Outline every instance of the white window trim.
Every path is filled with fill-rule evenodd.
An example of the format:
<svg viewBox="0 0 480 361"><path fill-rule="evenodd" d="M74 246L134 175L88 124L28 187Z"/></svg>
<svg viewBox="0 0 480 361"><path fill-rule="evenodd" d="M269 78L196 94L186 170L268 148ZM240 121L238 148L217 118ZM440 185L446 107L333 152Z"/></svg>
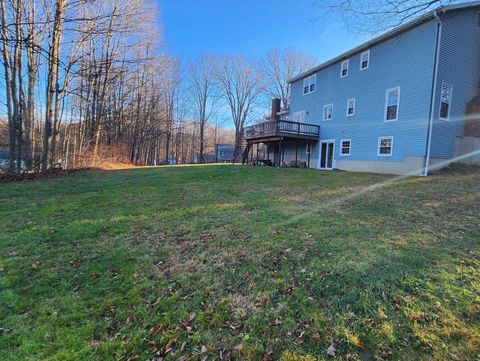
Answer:
<svg viewBox="0 0 480 361"><path fill-rule="evenodd" d="M317 88L316 85L316 74L313 74L303 79L302 95L303 94L304 96L315 92ZM313 91L310 91L310 84L312 83L309 83L309 90L306 94L304 91L305 86L305 82L310 79L314 78L312 79L314 79L315 86Z"/></svg>
<svg viewBox="0 0 480 361"><path fill-rule="evenodd" d="M336 147L336 140L334 139L325 139L319 141L319 149L317 165L317 169L327 170L331 170L335 169L336 165L335 151ZM332 165L332 167L330 168L321 168L321 162L322 148L322 144L325 143L333 143Z"/></svg>
<svg viewBox="0 0 480 361"><path fill-rule="evenodd" d="M401 95L401 87L399 86L397 87L391 88L386 90L385 95L384 117L384 122L393 122L398 120L399 118L400 103ZM397 107L396 118L387 120L388 96L389 92L395 91L398 90L397 105Z"/></svg>
<svg viewBox="0 0 480 361"><path fill-rule="evenodd" d="M360 71L367 70L369 68L370 60L370 49L368 49L360 54L360 62L359 67ZM367 67L363 68L362 67L363 60L362 59L363 54L368 54L368 56Z"/></svg>
<svg viewBox="0 0 480 361"><path fill-rule="evenodd" d="M343 156L350 156L351 154L352 143L351 139L341 139L340 144L340 155ZM349 153L347 154L342 153L343 147L343 143L344 141L348 141L350 143L349 148Z"/></svg>
<svg viewBox="0 0 480 361"><path fill-rule="evenodd" d="M348 117L349 116L354 116L355 114L356 108L355 110L356 106L356 98L351 98L347 100L346 116ZM349 102L352 101L353 99L353 113L351 114L348 113L349 107Z"/></svg>
<svg viewBox="0 0 480 361"><path fill-rule="evenodd" d="M379 138L378 136L377 151L377 156L382 157L391 157L393 154L394 141L394 137L392 136L380 136ZM383 139L390 139L391 141L391 150L390 154L381 154L380 152L381 140Z"/></svg>
<svg viewBox="0 0 480 361"><path fill-rule="evenodd" d="M328 121L333 120L333 113L334 109L333 107L333 103L328 104L324 105L323 109L322 118L323 121ZM332 107L331 118L329 119L325 119L325 109L330 106Z"/></svg>
<svg viewBox="0 0 480 361"><path fill-rule="evenodd" d="M301 123L305 123L306 113L306 111L304 110L299 110L301 111L297 111L292 114L292 121L295 122ZM295 116L300 116L300 119L296 119L298 118Z"/></svg>
<svg viewBox="0 0 480 361"><path fill-rule="evenodd" d="M439 109L438 118L441 120L446 121L450 121L450 116L452 104L453 94L454 87L452 84L444 82L442 82L442 86L440 89L442 89L444 84L448 85L452 88L451 89L449 100L449 106L448 111L447 118L441 117L441 111L442 97L441 90L440 91L440 96Z"/></svg>
<svg viewBox="0 0 480 361"><path fill-rule="evenodd" d="M345 59L347 60L342 61L340 65L340 78L344 78L348 76L349 74L349 59ZM346 75L341 74L343 73L343 64L347 64L346 65L347 72Z"/></svg>

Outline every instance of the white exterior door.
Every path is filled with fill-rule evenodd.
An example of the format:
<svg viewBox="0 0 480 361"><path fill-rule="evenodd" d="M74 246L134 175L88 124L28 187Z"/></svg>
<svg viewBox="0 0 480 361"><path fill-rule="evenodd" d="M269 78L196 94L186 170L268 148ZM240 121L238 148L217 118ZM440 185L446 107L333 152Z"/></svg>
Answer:
<svg viewBox="0 0 480 361"><path fill-rule="evenodd" d="M293 113L292 120L293 122L304 123L305 121L305 117L306 113L305 110L301 110L303 111L298 111Z"/></svg>
<svg viewBox="0 0 480 361"><path fill-rule="evenodd" d="M333 140L327 140L321 142L320 145L319 168L321 169L332 170L334 167L335 158L334 160L335 141Z"/></svg>

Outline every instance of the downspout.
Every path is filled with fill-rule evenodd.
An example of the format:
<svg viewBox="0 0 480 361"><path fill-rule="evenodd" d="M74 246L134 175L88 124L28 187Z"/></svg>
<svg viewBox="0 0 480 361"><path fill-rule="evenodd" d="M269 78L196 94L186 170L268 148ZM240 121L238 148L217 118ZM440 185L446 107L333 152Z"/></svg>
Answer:
<svg viewBox="0 0 480 361"><path fill-rule="evenodd" d="M429 120L427 137L426 142L426 151L425 164L424 169L423 176L428 176L430 163L431 146L432 138L433 125L435 110L435 104L437 85L438 70L439 62L440 48L442 33L442 22L436 10L434 12L434 16L438 23L437 32L436 46L435 51L435 57L434 70L432 82L432 89L431 98L430 102L431 106L429 114Z"/></svg>

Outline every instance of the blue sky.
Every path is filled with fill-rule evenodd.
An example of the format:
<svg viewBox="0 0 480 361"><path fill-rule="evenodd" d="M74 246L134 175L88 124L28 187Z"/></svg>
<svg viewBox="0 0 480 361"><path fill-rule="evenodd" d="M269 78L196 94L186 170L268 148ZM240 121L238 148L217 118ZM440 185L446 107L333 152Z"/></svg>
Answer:
<svg viewBox="0 0 480 361"><path fill-rule="evenodd" d="M320 10L312 8L313 0L156 0L160 8L160 19L163 30L163 37L168 53L182 57L191 58L201 53L239 53L249 56L260 56L270 49L293 47L321 62L329 59L363 42L366 38L345 30L344 24L333 19L317 20Z"/></svg>

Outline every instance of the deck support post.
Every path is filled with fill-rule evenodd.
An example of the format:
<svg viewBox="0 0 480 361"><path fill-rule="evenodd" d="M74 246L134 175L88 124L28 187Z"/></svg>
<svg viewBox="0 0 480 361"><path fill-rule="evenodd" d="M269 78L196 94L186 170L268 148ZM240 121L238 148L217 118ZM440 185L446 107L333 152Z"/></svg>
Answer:
<svg viewBox="0 0 480 361"><path fill-rule="evenodd" d="M312 142L309 142L308 145L308 153L307 164L307 168L310 168L310 159L312 148Z"/></svg>
<svg viewBox="0 0 480 361"><path fill-rule="evenodd" d="M281 158L281 139L278 143L278 152L276 162L276 166L280 166Z"/></svg>
<svg viewBox="0 0 480 361"><path fill-rule="evenodd" d="M284 149L285 147L284 142L286 142L282 139L281 141L282 145L281 162L280 166L283 166L284 160Z"/></svg>
<svg viewBox="0 0 480 361"><path fill-rule="evenodd" d="M267 141L267 158L268 162L266 163L270 163L270 141Z"/></svg>
<svg viewBox="0 0 480 361"><path fill-rule="evenodd" d="M296 139L295 144L295 167L299 166L298 165L298 139Z"/></svg>
<svg viewBox="0 0 480 361"><path fill-rule="evenodd" d="M259 154L259 144L261 143L257 143L256 146L256 166L258 166Z"/></svg>
<svg viewBox="0 0 480 361"><path fill-rule="evenodd" d="M278 148L278 157L277 159L279 168L281 166L282 156L282 141L280 138Z"/></svg>

